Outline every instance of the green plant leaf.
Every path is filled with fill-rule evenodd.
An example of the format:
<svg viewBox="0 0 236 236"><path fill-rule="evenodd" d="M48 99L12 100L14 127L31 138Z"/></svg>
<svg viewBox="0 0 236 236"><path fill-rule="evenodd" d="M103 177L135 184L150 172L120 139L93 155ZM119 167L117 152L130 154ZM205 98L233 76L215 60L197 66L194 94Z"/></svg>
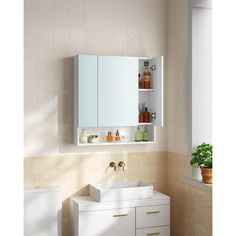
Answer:
<svg viewBox="0 0 236 236"><path fill-rule="evenodd" d="M192 158L190 162L190 165L200 167L200 166L208 168L212 168L212 151L213 145L205 143L201 143L203 144L198 145L192 154Z"/></svg>

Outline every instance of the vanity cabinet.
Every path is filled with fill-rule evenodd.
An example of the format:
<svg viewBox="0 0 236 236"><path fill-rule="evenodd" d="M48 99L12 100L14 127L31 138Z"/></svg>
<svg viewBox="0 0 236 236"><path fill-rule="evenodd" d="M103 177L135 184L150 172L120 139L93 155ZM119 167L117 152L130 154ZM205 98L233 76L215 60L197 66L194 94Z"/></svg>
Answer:
<svg viewBox="0 0 236 236"><path fill-rule="evenodd" d="M137 207L136 210L136 227L139 228L155 227L158 226L169 225L170 223L170 218L169 220L170 213L170 209L169 205L156 205L158 206L153 206Z"/></svg>
<svg viewBox="0 0 236 236"><path fill-rule="evenodd" d="M170 236L170 227L168 226L161 226L163 227L158 227L148 228L140 229L136 230L136 236Z"/></svg>
<svg viewBox="0 0 236 236"><path fill-rule="evenodd" d="M79 146L94 145L140 144L156 143L156 126L163 127L163 56L152 58L113 56L81 55L74 56L74 143ZM80 144L79 139L80 133L85 127L89 135L98 135L98 143ZM135 131L139 125L143 131L145 125L149 132L149 141L139 142L135 142ZM150 88L139 88L139 74L142 75L148 70L150 72L151 78ZM118 128L121 134L119 142L106 142L106 136L109 130L114 136ZM143 110L146 106L150 113L150 122L146 123L139 121L139 115Z"/></svg>
<svg viewBox="0 0 236 236"><path fill-rule="evenodd" d="M144 236L170 236L170 198L164 194L154 191L153 199L123 201L100 203L88 196L74 197L70 198L70 210L72 225L72 235L75 236Z"/></svg>

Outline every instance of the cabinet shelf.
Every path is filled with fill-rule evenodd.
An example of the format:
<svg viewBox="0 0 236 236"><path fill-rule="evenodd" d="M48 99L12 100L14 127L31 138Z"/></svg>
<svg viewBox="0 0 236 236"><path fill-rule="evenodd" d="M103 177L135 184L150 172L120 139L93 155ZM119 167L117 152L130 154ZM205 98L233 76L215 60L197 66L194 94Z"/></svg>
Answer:
<svg viewBox="0 0 236 236"><path fill-rule="evenodd" d="M139 145L144 144L152 144L156 142L152 141L143 141L139 142L131 141L124 142L126 141L121 141L119 142L103 142L93 143L89 143L83 144L79 143L78 146L102 146L117 145L126 145L135 144Z"/></svg>
<svg viewBox="0 0 236 236"><path fill-rule="evenodd" d="M150 125L150 126L155 124L153 123L147 123L141 122L143 123L138 123L139 126L143 126Z"/></svg>
<svg viewBox="0 0 236 236"><path fill-rule="evenodd" d="M155 90L153 89L138 89L139 92L153 92Z"/></svg>

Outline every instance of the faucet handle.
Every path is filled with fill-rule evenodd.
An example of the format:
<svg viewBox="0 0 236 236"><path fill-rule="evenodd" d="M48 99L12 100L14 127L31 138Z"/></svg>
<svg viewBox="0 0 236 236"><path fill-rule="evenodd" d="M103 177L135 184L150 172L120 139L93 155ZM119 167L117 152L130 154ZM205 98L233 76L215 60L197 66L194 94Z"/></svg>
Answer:
<svg viewBox="0 0 236 236"><path fill-rule="evenodd" d="M122 168L124 172L125 164L123 161L120 161L118 164L118 166Z"/></svg>
<svg viewBox="0 0 236 236"><path fill-rule="evenodd" d="M109 165L109 167L114 168L114 171L116 171L116 166L115 162L110 162Z"/></svg>

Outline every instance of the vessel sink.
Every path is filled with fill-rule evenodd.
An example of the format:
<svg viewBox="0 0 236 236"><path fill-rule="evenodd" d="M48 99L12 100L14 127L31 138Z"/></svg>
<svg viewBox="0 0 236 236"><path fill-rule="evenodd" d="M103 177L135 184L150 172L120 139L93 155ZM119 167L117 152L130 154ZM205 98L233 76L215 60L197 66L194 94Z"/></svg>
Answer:
<svg viewBox="0 0 236 236"><path fill-rule="evenodd" d="M89 184L89 195L98 202L123 201L126 200L132 200L151 199L153 196L153 186L149 184L147 184L141 181L127 181L127 182L105 183L93 184Z"/></svg>

